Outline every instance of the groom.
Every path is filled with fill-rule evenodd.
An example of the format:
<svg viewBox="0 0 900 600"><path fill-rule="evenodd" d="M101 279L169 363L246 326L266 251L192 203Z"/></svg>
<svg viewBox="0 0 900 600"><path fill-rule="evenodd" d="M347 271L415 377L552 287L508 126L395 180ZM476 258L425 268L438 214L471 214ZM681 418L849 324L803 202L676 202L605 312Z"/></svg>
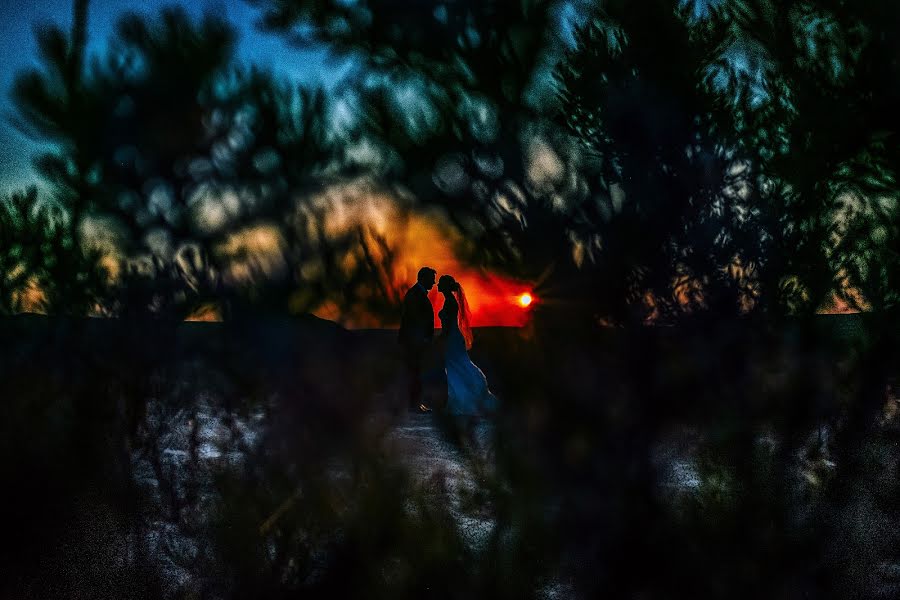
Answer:
<svg viewBox="0 0 900 600"><path fill-rule="evenodd" d="M434 310L428 296L428 292L435 285L436 271L428 267L422 267L418 273L417 282L405 295L398 338L403 351L408 373L409 409L419 412L429 412L430 410L422 401L422 381L423 363L434 335Z"/></svg>

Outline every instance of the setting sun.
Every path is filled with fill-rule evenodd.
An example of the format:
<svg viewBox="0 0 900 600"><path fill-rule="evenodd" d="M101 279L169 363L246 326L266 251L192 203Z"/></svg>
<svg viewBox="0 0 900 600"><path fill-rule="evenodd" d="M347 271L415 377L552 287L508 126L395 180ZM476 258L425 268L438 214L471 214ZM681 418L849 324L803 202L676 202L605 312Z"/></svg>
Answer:
<svg viewBox="0 0 900 600"><path fill-rule="evenodd" d="M533 297L528 293L522 293L518 298L518 303L523 307L528 307L533 301Z"/></svg>

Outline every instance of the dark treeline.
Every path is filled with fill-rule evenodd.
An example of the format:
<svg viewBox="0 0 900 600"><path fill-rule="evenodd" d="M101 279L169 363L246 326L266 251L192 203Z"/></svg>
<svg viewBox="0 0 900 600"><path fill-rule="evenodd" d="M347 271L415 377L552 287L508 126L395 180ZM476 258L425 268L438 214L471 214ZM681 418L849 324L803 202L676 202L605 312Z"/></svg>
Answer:
<svg viewBox="0 0 900 600"><path fill-rule="evenodd" d="M50 148L35 160L42 182L0 201L0 315L38 309L54 318L8 317L2 322L2 477L11 490L13 532L0 552L13 577L0 583L11 595L190 597L539 597L552 591L571 597L892 597L897 589L896 412L900 130L900 5L878 0L771 0L665 1L524 1L254 0L263 29L294 44L322 46L353 67L330 89L303 87L237 60L234 28L218 16L194 20L173 8L147 19L124 14L101 55L86 55L90 5L75 0L72 30L39 29L40 68L19 75L13 88L17 125ZM502 398L493 469L466 455L480 477L465 506L495 522L487 544L468 546L438 488L418 483L382 445L388 425L373 420L398 368L387 340L302 316L324 306L389 322L397 317L396 242L367 226L329 227L336 197L350 212L369 195L391 196L403 212L438 214L467 241L457 251L471 264L536 283L533 323L521 332L482 332L473 352ZM690 437L698 482L688 493L663 493L660 451L672 436ZM245 459L204 468L199 413L224 414L225 446ZM184 461L172 463L173 422L184 423ZM225 322L214 326L181 323L211 306ZM828 308L863 310L853 317L816 316ZM263 423L259 437L244 431L253 418Z"/></svg>

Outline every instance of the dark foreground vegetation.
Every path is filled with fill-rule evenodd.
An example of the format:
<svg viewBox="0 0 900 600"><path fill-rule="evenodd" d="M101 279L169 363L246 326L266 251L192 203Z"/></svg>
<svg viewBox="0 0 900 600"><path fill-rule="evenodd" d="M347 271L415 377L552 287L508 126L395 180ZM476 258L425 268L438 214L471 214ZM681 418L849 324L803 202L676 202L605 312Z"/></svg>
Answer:
<svg viewBox="0 0 900 600"><path fill-rule="evenodd" d="M545 337L540 328L478 330L473 354L504 401L491 458L468 453L465 430L444 422L445 434L477 474L462 510L493 522L480 544L472 545L441 492L442 480L412 478L403 457L387 449L384 436L410 418L391 388L404 388L393 331L349 331L314 317L227 324L15 317L2 321L2 477L7 483L3 597L386 597L499 597L628 595L730 598L739 589L751 596L843 598L852 593L888 597L897 589L895 543L898 410L890 365L897 365L897 332L878 335L882 365L859 364L874 339L870 319L860 315L793 321L775 329L747 320L710 328L703 323L631 333L610 329L591 336ZM696 481L672 485L658 456L688 443ZM208 449L202 413L220 415L217 447Z"/></svg>

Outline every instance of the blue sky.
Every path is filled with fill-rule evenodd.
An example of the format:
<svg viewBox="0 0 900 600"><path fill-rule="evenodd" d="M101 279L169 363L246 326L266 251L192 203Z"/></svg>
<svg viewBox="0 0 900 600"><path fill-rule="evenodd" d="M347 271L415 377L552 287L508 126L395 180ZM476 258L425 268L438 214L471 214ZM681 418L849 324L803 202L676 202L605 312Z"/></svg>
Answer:
<svg viewBox="0 0 900 600"><path fill-rule="evenodd" d="M259 16L258 10L241 0L91 0L89 10L89 53L101 52L114 31L118 17L128 11L149 15L157 14L164 6L180 6L193 16L200 16L208 11L226 18L238 32L237 56L239 61L266 67L300 82L330 84L337 80L347 68L346 63L330 60L325 49L291 47L279 37L257 31L255 26ZM32 158L39 149L38 144L17 130L12 124L13 109L10 99L11 86L17 72L39 64L34 31L39 24L54 23L68 30L71 24L72 0L36 0L32 2L0 0L0 146L0 195L37 180L31 165Z"/></svg>

